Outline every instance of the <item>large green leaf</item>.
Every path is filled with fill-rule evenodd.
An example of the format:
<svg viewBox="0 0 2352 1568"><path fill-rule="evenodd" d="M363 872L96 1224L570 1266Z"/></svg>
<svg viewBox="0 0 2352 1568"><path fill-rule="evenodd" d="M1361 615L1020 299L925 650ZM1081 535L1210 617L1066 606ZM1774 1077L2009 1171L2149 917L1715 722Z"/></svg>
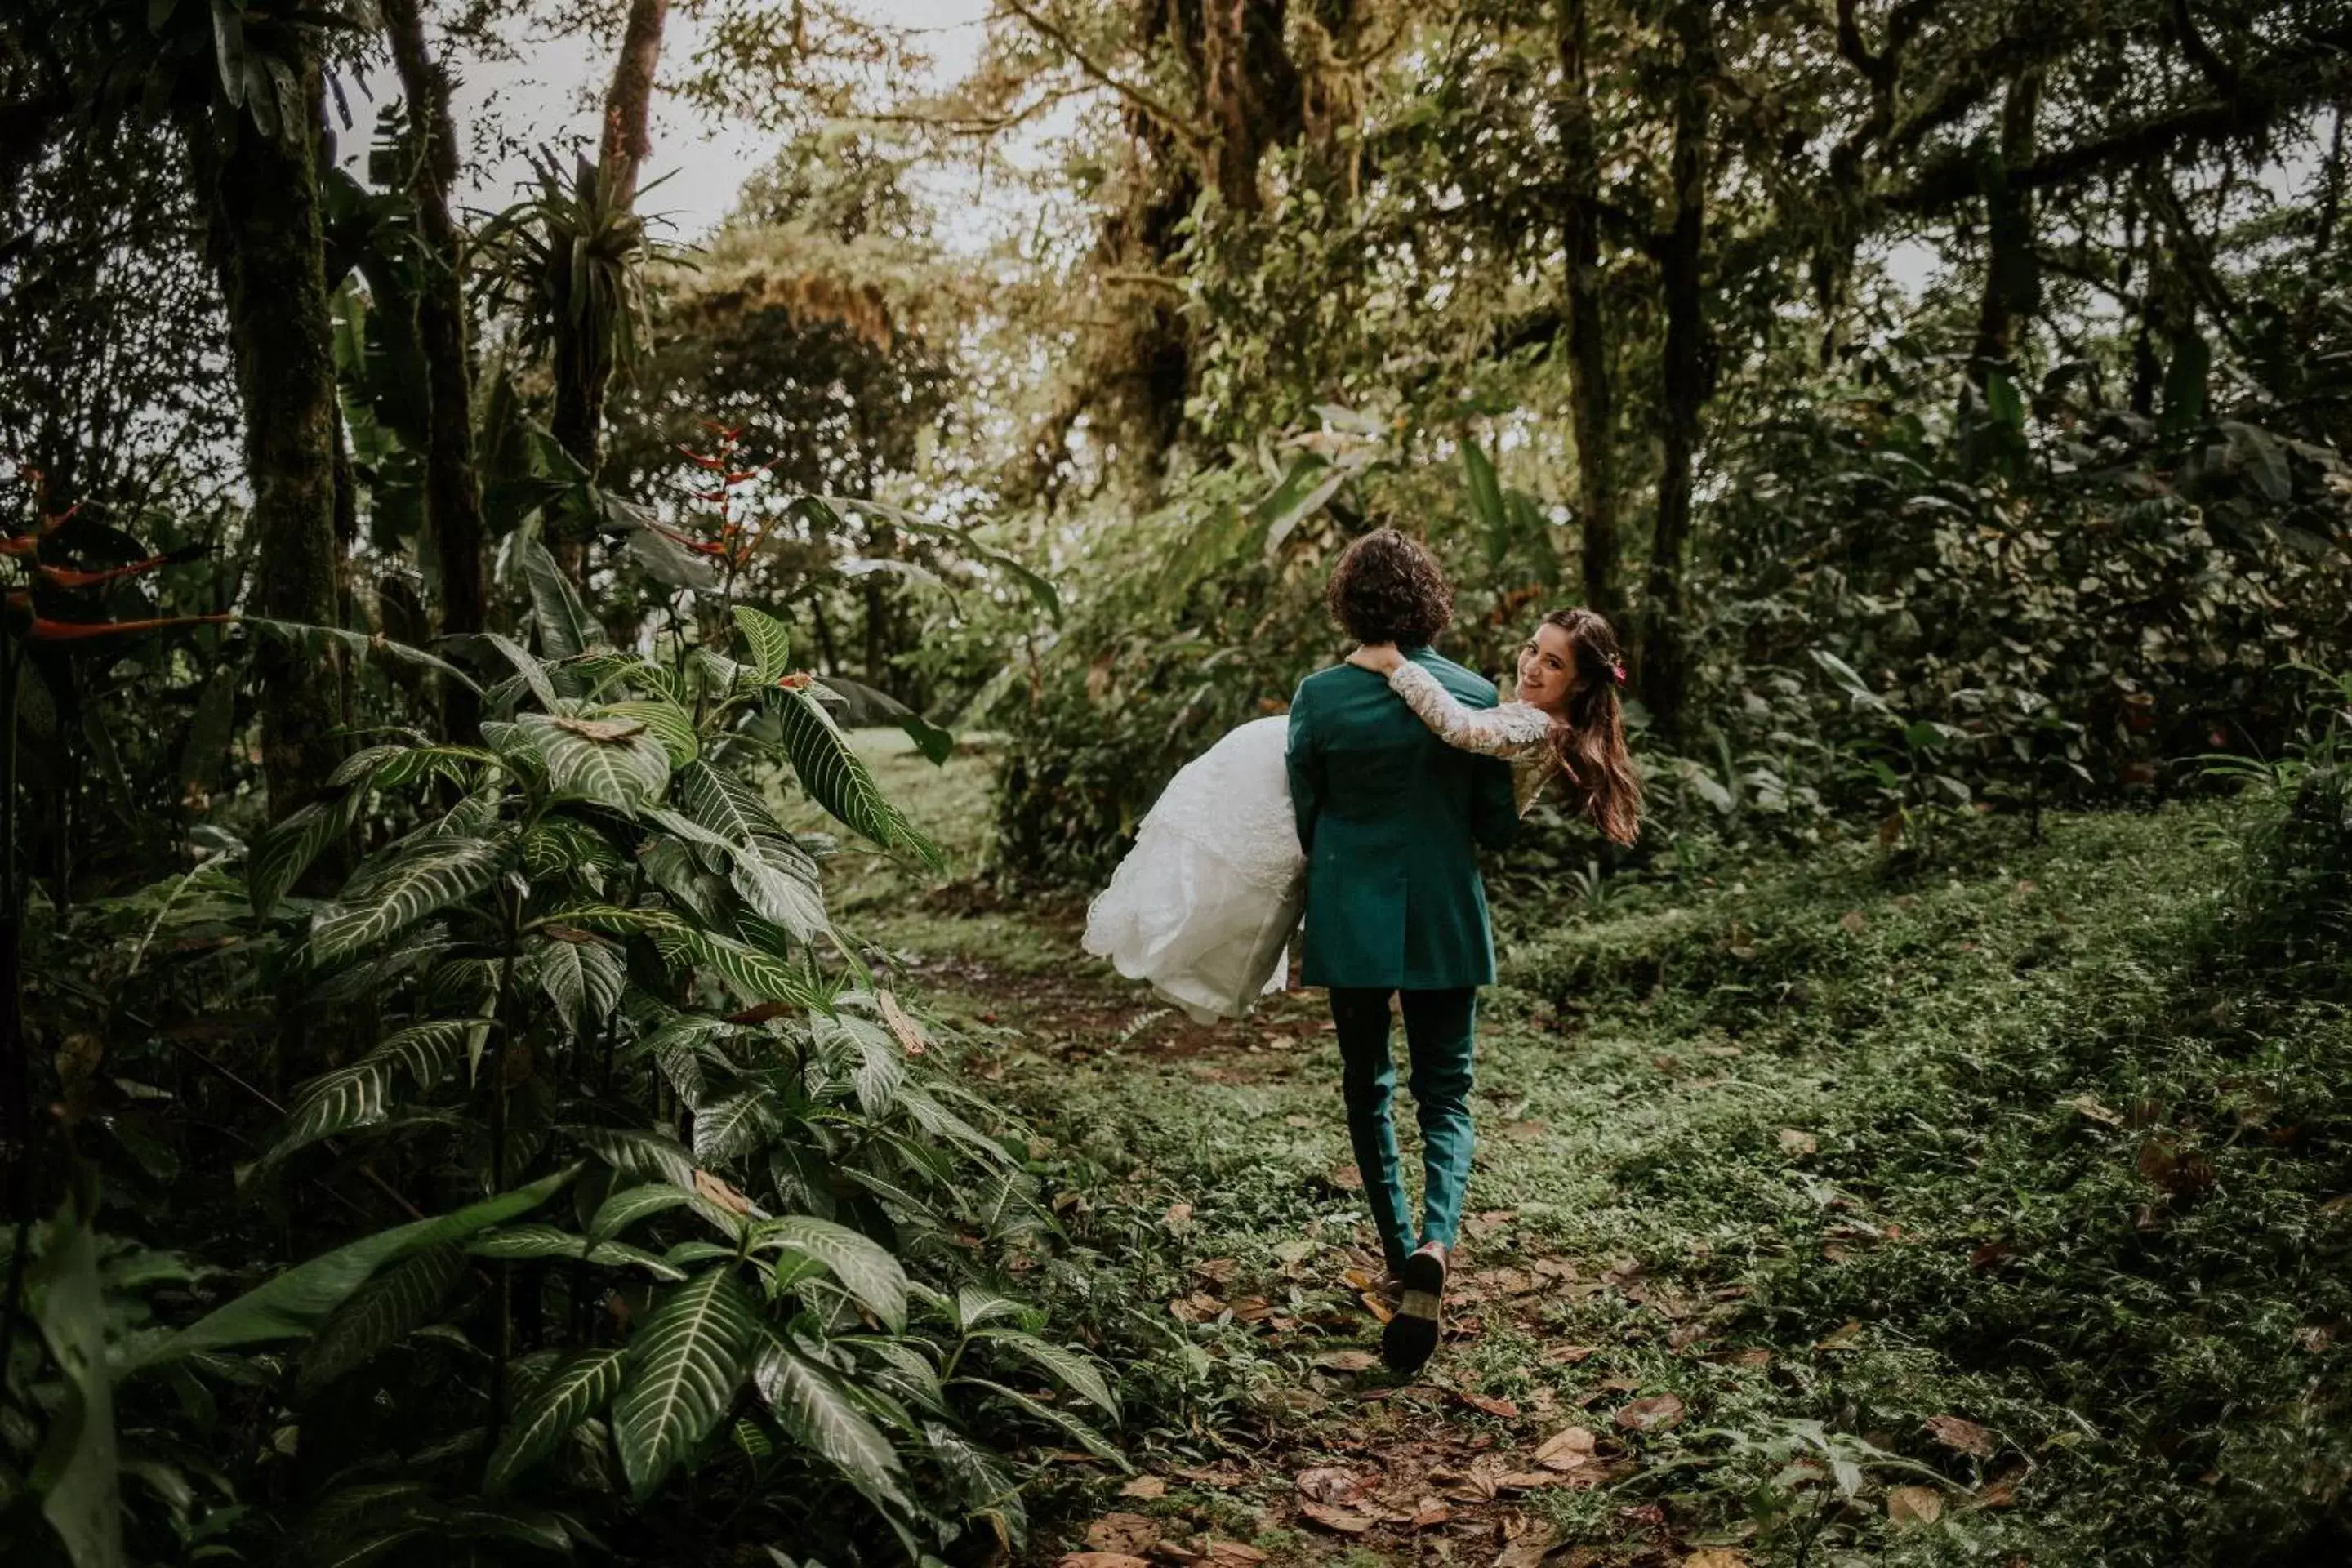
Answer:
<svg viewBox="0 0 2352 1568"><path fill-rule="evenodd" d="M846 1057L850 1066L851 1080L861 1110L871 1118L884 1115L892 1108L906 1077L906 1052L894 1037L881 1026L861 1016L819 1016L812 1020L815 1045L830 1058Z"/></svg>
<svg viewBox="0 0 2352 1568"><path fill-rule="evenodd" d="M1082 1354L1018 1330L1006 1328L982 1328L970 1334L971 1340L1001 1345L1041 1366L1072 1390L1116 1419L1119 1411L1114 1395L1098 1365Z"/></svg>
<svg viewBox="0 0 2352 1568"><path fill-rule="evenodd" d="M733 773L699 762L680 770L681 795L688 819L728 846L733 861L733 886L762 918L782 926L801 942L812 942L827 925L820 871L814 858L779 824L756 789Z"/></svg>
<svg viewBox="0 0 2352 1568"><path fill-rule="evenodd" d="M1509 518L1495 468L1476 441L1465 437L1460 444L1467 489L1474 514L1479 525L1489 571L1499 571L1507 553L1510 530Z"/></svg>
<svg viewBox="0 0 2352 1568"><path fill-rule="evenodd" d="M598 1208L589 1226L589 1239L593 1244L611 1241L640 1220L688 1203L689 1194L681 1187L667 1184L654 1184L623 1189L609 1195Z"/></svg>
<svg viewBox="0 0 2352 1568"><path fill-rule="evenodd" d="M442 1245L421 1251L373 1278L325 1321L303 1357L299 1383L306 1396L362 1364L424 1325L465 1273L464 1253L455 1246Z"/></svg>
<svg viewBox="0 0 2352 1568"><path fill-rule="evenodd" d="M551 660L574 658L603 641L602 628L590 617L573 587L541 541L527 537L519 542L520 553L543 649Z"/></svg>
<svg viewBox="0 0 2352 1568"><path fill-rule="evenodd" d="M361 802L358 794L350 793L336 800L313 802L303 806L256 837L248 852L246 873L249 901L257 914L266 916L329 845L349 831Z"/></svg>
<svg viewBox="0 0 2352 1568"><path fill-rule="evenodd" d="M734 622L751 651L761 684L772 684L790 670L790 635L782 624L761 611L746 605L732 606Z"/></svg>
<svg viewBox="0 0 2352 1568"><path fill-rule="evenodd" d="M682 766L693 761L698 753L698 741L692 718L684 708L667 698L619 700L606 705L604 711L614 718L639 721L659 740L668 752L674 765Z"/></svg>
<svg viewBox="0 0 2352 1568"><path fill-rule="evenodd" d="M302 1085L277 1141L268 1148L257 1168L266 1169L303 1147L350 1130L381 1121L386 1116L395 1072L405 1071L419 1090L429 1089L453 1070L461 1055L469 1055L492 1025L488 1018L439 1020L399 1030L383 1039L362 1061L325 1074Z"/></svg>
<svg viewBox="0 0 2352 1568"><path fill-rule="evenodd" d="M680 1458L711 1431L734 1399L758 1326L755 1305L730 1268L721 1266L672 1290L635 1335L631 1344L629 1373L614 1408L614 1435L634 1495L639 1501L649 1496Z"/></svg>
<svg viewBox="0 0 2352 1568"><path fill-rule="evenodd" d="M712 1100L696 1111L693 1120L695 1159L707 1168L723 1164L757 1147L776 1124L771 1107L772 1095L766 1089L750 1087Z"/></svg>
<svg viewBox="0 0 2352 1568"><path fill-rule="evenodd" d="M854 1403L831 1374L785 1345L772 1342L764 1348L753 1373L761 1395L795 1441L833 1465L867 1494L894 1498L898 1490L899 1460L888 1439Z"/></svg>
<svg viewBox="0 0 2352 1568"><path fill-rule="evenodd" d="M548 1373L514 1411L498 1448L492 1453L485 1476L485 1490L495 1496L504 1491L513 1480L551 1452L568 1433L604 1407L621 1385L628 1352L619 1347L590 1351L575 1355Z"/></svg>
<svg viewBox="0 0 2352 1568"><path fill-rule="evenodd" d="M382 864L366 869L346 888L338 901L313 915L308 945L311 962L324 964L383 941L436 910L474 896L493 885L504 858L503 846L487 839L450 837L413 839L394 847Z"/></svg>
<svg viewBox="0 0 2352 1568"><path fill-rule="evenodd" d="M677 922L652 928L656 947L669 962L689 963L716 972L730 987L749 1000L787 1002L816 1011L827 1005L825 995L783 960L740 942Z"/></svg>
<svg viewBox="0 0 2352 1568"><path fill-rule="evenodd" d="M567 1032L578 1037L589 1028L602 1026L618 1005L625 985L625 973L619 956L603 942L542 937L532 940L538 984L554 1005Z"/></svg>
<svg viewBox="0 0 2352 1568"><path fill-rule="evenodd" d="M576 1167L441 1216L416 1221L351 1243L289 1269L153 1345L132 1363L133 1370L145 1370L189 1356L243 1344L305 1337L380 1268L429 1247L465 1241L475 1234L534 1209L572 1180Z"/></svg>
<svg viewBox="0 0 2352 1568"><path fill-rule="evenodd" d="M826 1221L795 1214L762 1223L755 1233L754 1250L776 1247L821 1263L847 1291L894 1333L904 1331L909 1283L902 1267L887 1248L856 1230Z"/></svg>
<svg viewBox="0 0 2352 1568"><path fill-rule="evenodd" d="M43 1513L64 1545L74 1568L124 1568L116 1432L105 1339L109 1310L100 1279L95 1237L83 1216L68 1206L51 1226L37 1282L37 1323L62 1377L59 1402L47 1415L47 1433L33 1479Z"/></svg>
<svg viewBox="0 0 2352 1568"><path fill-rule="evenodd" d="M634 812L658 800L667 786L670 764L668 749L643 722L635 719L525 714L519 721L531 738L546 765L550 787L560 794L573 795L623 812Z"/></svg>
<svg viewBox="0 0 2352 1568"><path fill-rule="evenodd" d="M844 824L885 848L909 853L934 871L944 867L944 856L887 798L821 704L807 690L778 690L772 704L796 774L812 798Z"/></svg>

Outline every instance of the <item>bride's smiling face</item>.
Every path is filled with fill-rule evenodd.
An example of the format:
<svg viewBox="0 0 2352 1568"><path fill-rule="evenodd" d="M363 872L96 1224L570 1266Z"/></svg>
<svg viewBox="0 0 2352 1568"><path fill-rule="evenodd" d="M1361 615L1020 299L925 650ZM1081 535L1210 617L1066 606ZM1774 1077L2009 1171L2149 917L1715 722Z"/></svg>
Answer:
<svg viewBox="0 0 2352 1568"><path fill-rule="evenodd" d="M1548 623L1540 625L1520 650L1517 662L1517 699L1554 714L1562 710L1574 686L1575 653L1573 639L1564 628Z"/></svg>

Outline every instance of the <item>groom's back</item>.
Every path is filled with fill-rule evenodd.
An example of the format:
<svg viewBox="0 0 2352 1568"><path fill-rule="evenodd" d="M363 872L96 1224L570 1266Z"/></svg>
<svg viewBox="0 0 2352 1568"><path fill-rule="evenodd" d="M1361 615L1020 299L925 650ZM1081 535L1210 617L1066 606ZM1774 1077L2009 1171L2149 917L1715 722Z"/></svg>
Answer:
<svg viewBox="0 0 2352 1568"><path fill-rule="evenodd" d="M1507 843L1517 824L1507 764L1448 747L1424 726L1380 675L1345 664L1312 675L1300 684L1291 713L1289 774L1309 864L1303 983L1322 985L1440 989L1492 983L1494 960L1475 847ZM1410 656L1467 707L1492 707L1497 697L1491 683L1424 648Z"/></svg>

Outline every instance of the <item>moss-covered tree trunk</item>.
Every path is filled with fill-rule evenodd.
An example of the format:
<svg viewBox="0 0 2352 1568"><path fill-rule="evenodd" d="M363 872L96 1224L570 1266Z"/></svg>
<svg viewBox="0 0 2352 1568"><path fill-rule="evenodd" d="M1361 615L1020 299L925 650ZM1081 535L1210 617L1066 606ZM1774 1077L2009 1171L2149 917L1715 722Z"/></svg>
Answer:
<svg viewBox="0 0 2352 1568"><path fill-rule="evenodd" d="M420 233L432 262L417 300L418 330L428 374L425 496L425 525L439 583L437 626L446 634L473 634L485 628L484 552L485 531L473 446L470 359L463 291L463 240L448 206L457 171L457 147L446 70L428 52L418 0L384 0L383 9L397 69L422 145L410 182ZM451 680L440 691L445 726L457 739L472 738L479 718L473 692Z"/></svg>
<svg viewBox="0 0 2352 1568"><path fill-rule="evenodd" d="M1664 738L1673 742L1681 736L1687 673L1687 558L1692 521L1695 463L1711 369L1706 343L1703 273L1713 78L1717 71L1710 0L1683 0L1669 23L1678 46L1670 167L1672 216L1661 247L1661 278L1666 322L1662 367L1663 454L1655 521L1637 657L1641 693Z"/></svg>
<svg viewBox="0 0 2352 1568"><path fill-rule="evenodd" d="M195 187L205 214L207 253L221 280L244 421L255 556L252 608L268 618L336 626L342 562L335 527L337 403L324 269L314 121L288 125L282 137L267 137L244 120L226 138L212 118L197 118L185 126ZM340 724L341 662L269 637L258 644L264 772L271 819L280 819L320 794L343 752ZM303 61L303 102L316 105L321 86L317 60Z"/></svg>
<svg viewBox="0 0 2352 1568"><path fill-rule="evenodd" d="M1614 453L1613 394L1601 303L1599 173L1601 157L1590 79L1591 40L1590 0L1559 0L1555 18L1562 86L1559 129L1563 164L1562 221L1571 421L1576 454L1583 589L1587 606L1614 618L1620 609L1617 572L1620 546Z"/></svg>

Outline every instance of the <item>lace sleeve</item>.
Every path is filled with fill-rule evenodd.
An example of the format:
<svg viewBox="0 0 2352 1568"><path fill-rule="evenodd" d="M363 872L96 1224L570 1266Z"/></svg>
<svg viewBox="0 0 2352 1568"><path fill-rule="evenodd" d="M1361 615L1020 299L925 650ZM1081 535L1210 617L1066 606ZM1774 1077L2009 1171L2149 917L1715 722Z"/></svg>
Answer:
<svg viewBox="0 0 2352 1568"><path fill-rule="evenodd" d="M1508 758L1528 751L1545 740L1549 722L1540 711L1524 704L1514 703L1489 710L1473 710L1462 704L1427 670L1407 660L1388 677L1390 685L1428 728L1451 747L1481 754Z"/></svg>

